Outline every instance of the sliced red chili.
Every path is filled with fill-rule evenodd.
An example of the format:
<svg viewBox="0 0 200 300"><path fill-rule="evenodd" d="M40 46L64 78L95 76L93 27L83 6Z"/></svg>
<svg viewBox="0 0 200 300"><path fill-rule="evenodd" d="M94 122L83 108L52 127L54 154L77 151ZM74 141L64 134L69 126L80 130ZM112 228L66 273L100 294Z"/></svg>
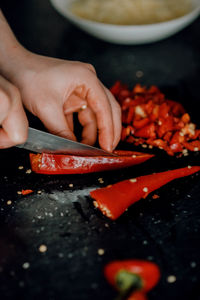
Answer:
<svg viewBox="0 0 200 300"><path fill-rule="evenodd" d="M178 178L187 176L197 172L200 170L200 166L195 166L191 167L188 167L167 171L138 177L133 179L125 180L109 186L95 190L90 192L91 197L94 199L94 205L100 209L103 214L109 218L114 220L121 216L128 207L143 198L147 197L148 194L164 185L173 180Z"/></svg>
<svg viewBox="0 0 200 300"><path fill-rule="evenodd" d="M113 152L119 156L82 156L64 155L41 153L43 154L30 154L31 167L34 172L44 174L77 174L97 172L112 170L128 167L142 163L149 159L153 157L154 155L139 152L131 151L117 150Z"/></svg>

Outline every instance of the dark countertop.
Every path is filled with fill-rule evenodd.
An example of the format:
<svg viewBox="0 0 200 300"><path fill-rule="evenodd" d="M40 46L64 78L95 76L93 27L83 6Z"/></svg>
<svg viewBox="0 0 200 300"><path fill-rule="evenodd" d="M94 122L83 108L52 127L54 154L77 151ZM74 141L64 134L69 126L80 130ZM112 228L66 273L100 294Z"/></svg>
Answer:
<svg viewBox="0 0 200 300"><path fill-rule="evenodd" d="M107 219L94 209L88 193L91 189L131 177L199 162L199 153L180 159L169 157L159 151L156 158L140 166L119 171L88 175L54 176L39 175L26 172L30 168L27 151L11 148L0 152L0 299L18 299L77 300L103 299L108 300L115 298L115 293L105 280L102 272L104 264L115 259L138 258L152 260L160 266L162 274L161 281L149 295L150 300L200 299L199 291L200 271L200 183L197 175L175 181L157 191L161 198L154 200L150 196L134 205L116 223ZM94 65L98 75L105 85L109 87L118 79L132 86L138 82L147 85L155 84L172 99L182 102L191 115L194 122L199 123L199 111L200 55L200 19L179 33L168 39L152 44L140 46L125 46L109 44L96 39L84 33L69 23L55 11L47 0L4 0L1 5L19 41L30 50L45 55L88 62ZM35 192L27 196L18 195L17 191L31 187ZM42 124L29 115L31 125L38 127ZM37 250L42 243L48 247L44 254ZM166 280L169 275L177 276L173 284ZM97 253L100 248L106 250L102 256ZM144 76L137 78L137 71L142 71ZM98 181L102 176L104 180L103 185Z"/></svg>

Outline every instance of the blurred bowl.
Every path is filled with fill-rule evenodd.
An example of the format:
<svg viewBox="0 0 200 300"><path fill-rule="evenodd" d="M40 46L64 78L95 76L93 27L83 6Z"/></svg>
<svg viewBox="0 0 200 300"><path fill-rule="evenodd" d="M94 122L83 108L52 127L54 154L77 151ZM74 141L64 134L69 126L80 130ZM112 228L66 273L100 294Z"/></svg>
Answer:
<svg viewBox="0 0 200 300"><path fill-rule="evenodd" d="M70 6L72 2L77 0L50 0L51 3L56 10L75 25L81 29L95 37L103 40L109 42L113 43L130 45L137 44L142 44L154 42L164 39L178 32L187 26L195 20L199 16L200 12L200 0L192 0L193 9L187 14L181 17L173 19L169 21L145 25L118 25L108 24L92 21L85 19L81 18L74 14L70 10Z"/></svg>

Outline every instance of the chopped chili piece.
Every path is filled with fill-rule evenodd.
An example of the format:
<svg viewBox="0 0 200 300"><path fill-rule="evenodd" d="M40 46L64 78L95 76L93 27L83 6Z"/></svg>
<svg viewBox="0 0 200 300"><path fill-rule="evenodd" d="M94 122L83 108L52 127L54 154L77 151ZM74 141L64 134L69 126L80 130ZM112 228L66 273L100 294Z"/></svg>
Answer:
<svg viewBox="0 0 200 300"><path fill-rule="evenodd" d="M152 86L148 89L138 84L130 91L127 86L118 81L111 89L111 91L119 102L122 110L122 120L123 126L121 140L133 144L137 146L145 143L157 147L161 148L166 151L169 155L173 155L176 153L181 152L185 149L192 151L198 151L200 150L199 146L193 146L194 141L200 143L200 130L196 129L196 125L191 122L191 118L182 105L175 101L167 99L163 93L155 86ZM134 138L142 138L140 139L136 139ZM162 141L165 143L162 145Z"/></svg>
<svg viewBox="0 0 200 300"><path fill-rule="evenodd" d="M200 170L200 166L196 166L188 167L176 169L144 176L122 181L112 185L89 192L91 196L94 200L94 205L100 209L102 213L111 219L115 220L121 215L122 215L127 208L131 205L143 198L147 197L151 192L157 189L171 181L178 178L187 176L197 172Z"/></svg>
<svg viewBox="0 0 200 300"><path fill-rule="evenodd" d="M160 196L156 194L155 193L152 197L153 199L157 199L161 197Z"/></svg>
<svg viewBox="0 0 200 300"><path fill-rule="evenodd" d="M29 189L23 190L22 188L21 194L23 195L27 195L34 192L32 191L34 190Z"/></svg>
<svg viewBox="0 0 200 300"><path fill-rule="evenodd" d="M114 153L119 156L77 156L69 155L49 154L45 153L39 154L30 154L31 167L34 172L44 174L77 174L97 172L112 170L128 167L142 163L149 159L153 157L154 155L139 152L131 151L119 150L115 150Z"/></svg>
<svg viewBox="0 0 200 300"><path fill-rule="evenodd" d="M158 282L160 278L160 272L159 268L155 263L143 260L136 260L131 259L127 260L118 260L107 264L104 269L104 275L107 280L119 293L118 300L122 299L135 300L133 299L139 300L146 299L146 293L152 289Z"/></svg>

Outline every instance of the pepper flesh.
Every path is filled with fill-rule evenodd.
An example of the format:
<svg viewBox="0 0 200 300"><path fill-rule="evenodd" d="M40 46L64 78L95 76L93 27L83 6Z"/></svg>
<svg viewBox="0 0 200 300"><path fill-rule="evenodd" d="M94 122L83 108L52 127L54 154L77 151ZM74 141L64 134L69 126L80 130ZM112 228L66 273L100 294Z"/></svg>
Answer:
<svg viewBox="0 0 200 300"><path fill-rule="evenodd" d="M187 176L197 172L200 170L200 166L196 166L188 167L176 169L144 176L122 181L112 185L89 192L91 196L94 200L94 205L100 209L102 213L111 219L115 220L131 205L136 202L143 198L147 197L148 194L164 185L173 180L178 178Z"/></svg>
<svg viewBox="0 0 200 300"><path fill-rule="evenodd" d="M34 172L44 174L77 174L97 172L112 170L128 167L139 164L153 157L154 155L139 152L131 151L119 150L115 150L114 153L119 156L82 156L64 155L41 153L43 154L36 154L30 153L30 157L31 167Z"/></svg>
<svg viewBox="0 0 200 300"><path fill-rule="evenodd" d="M131 259L127 260L119 260L111 262L106 265L104 269L104 275L108 282L117 290L121 293L122 291L118 283L120 272L124 271L139 277L141 281L142 285L139 287L133 283L129 285L129 282L124 282L124 286L126 286L130 293L128 300L141 299L146 299L145 294L153 288L158 282L160 278L160 272L159 268L155 263L143 260L138 260ZM126 281L126 277L124 280Z"/></svg>
<svg viewBox="0 0 200 300"><path fill-rule="evenodd" d="M34 190L29 189L23 190L22 188L21 194L23 195L27 195L34 192L32 191Z"/></svg>
<svg viewBox="0 0 200 300"><path fill-rule="evenodd" d="M132 293L128 298L127 300L147 300L147 295L146 297L145 293L139 291L135 291L137 292Z"/></svg>
<svg viewBox="0 0 200 300"><path fill-rule="evenodd" d="M176 153L183 153L183 155L188 155L186 150L193 151L200 151L200 130L196 129L196 125L192 123L189 115L181 104L175 101L167 99L163 93L155 86L152 86L148 89L138 84L134 87L132 91L125 85L118 81L117 81L111 89L110 89L120 104L122 112L122 131L121 140L136 145L136 146L145 144L165 150L169 155L173 155Z"/></svg>

